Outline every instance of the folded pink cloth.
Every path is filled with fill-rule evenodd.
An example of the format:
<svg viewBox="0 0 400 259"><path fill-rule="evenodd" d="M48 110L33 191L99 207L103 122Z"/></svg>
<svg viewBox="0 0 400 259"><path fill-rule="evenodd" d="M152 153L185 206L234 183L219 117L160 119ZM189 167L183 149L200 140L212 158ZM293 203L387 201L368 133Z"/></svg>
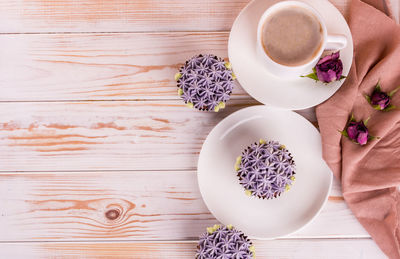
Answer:
<svg viewBox="0 0 400 259"><path fill-rule="evenodd" d="M341 182L344 199L357 218L384 252L391 258L400 258L400 195L398 187L400 183L400 109L392 110L388 112L374 110L363 96L372 92L376 84L380 80L382 91L389 92L400 85L400 28L391 17L390 9L384 0L352 0L348 22L351 30L354 42L354 58L350 74L341 88L333 97L317 107L316 111L322 137L323 151L323 156L335 175ZM368 125L370 135L382 137L377 140L373 140L364 146L360 146L341 136L339 132L344 129L352 112L357 120L370 118ZM392 97L392 103L400 108L400 94L400 90Z"/></svg>

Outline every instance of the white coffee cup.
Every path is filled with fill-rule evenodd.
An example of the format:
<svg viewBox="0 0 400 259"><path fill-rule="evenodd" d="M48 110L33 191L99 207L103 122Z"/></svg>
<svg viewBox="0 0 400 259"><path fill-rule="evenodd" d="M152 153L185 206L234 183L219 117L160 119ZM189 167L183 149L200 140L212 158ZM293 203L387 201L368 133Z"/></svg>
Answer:
<svg viewBox="0 0 400 259"><path fill-rule="evenodd" d="M257 52L268 71L273 74L283 79L287 79L298 78L299 76L311 73L313 68L319 60L324 50L332 50L336 51L345 48L347 44L347 40L345 36L341 35L328 35L326 25L318 12L308 4L298 1L283 1L275 4L270 7L264 12L259 21L257 31ZM289 7L298 7L303 8L311 12L316 18L321 25L322 33L322 43L319 50L311 60L299 66L288 66L277 63L268 56L263 47L262 40L262 33L263 27L268 18L275 13L280 10L288 8Z"/></svg>

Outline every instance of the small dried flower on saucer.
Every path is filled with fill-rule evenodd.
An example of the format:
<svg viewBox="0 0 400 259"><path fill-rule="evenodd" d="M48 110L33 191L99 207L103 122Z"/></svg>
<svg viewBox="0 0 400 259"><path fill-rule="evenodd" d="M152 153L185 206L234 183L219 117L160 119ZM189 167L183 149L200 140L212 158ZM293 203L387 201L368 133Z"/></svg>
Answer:
<svg viewBox="0 0 400 259"><path fill-rule="evenodd" d="M186 61L185 65L181 67L179 71L175 76L177 83L179 95L189 107L204 111L213 111L217 112L221 109L225 108L225 104L230 98L233 88L233 82L235 77L232 71L231 64L216 56L210 54L204 55L200 54Z"/></svg>
<svg viewBox="0 0 400 259"><path fill-rule="evenodd" d="M265 199L270 199L278 197L284 192L289 190L295 179L295 163L291 154L286 148L285 146L276 141L266 141L262 139L258 142L252 144L243 151L241 156L238 157L236 161L235 168L240 183L244 188L247 195Z"/></svg>
<svg viewBox="0 0 400 259"><path fill-rule="evenodd" d="M400 86L388 93L381 91L381 87L379 80L370 96L367 95L365 96L367 100L371 105L374 109L384 111L389 111L396 108L392 103L391 105L391 99L394 94L400 89Z"/></svg>
<svg viewBox="0 0 400 259"><path fill-rule="evenodd" d="M300 76L303 77L307 77L324 83L328 83L333 82L347 77L342 75L343 69L343 64L339 57L340 57L340 52L336 52L329 55L327 55L320 59L313 70L313 73L311 73L305 76Z"/></svg>
<svg viewBox="0 0 400 259"><path fill-rule="evenodd" d="M217 259L221 258L248 259L255 259L255 251L254 247L252 243L246 235L242 232L236 229L231 225L223 226L219 225L215 225L212 227L207 228L207 232L204 233L200 236L197 248L196 259Z"/></svg>

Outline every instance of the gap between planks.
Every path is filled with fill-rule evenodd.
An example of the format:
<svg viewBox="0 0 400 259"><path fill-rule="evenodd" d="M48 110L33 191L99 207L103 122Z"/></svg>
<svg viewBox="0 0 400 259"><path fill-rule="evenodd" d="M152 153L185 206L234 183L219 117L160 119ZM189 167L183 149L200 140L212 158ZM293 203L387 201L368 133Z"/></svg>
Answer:
<svg viewBox="0 0 400 259"><path fill-rule="evenodd" d="M86 258L108 258L112 257L125 258L194 258L196 251L197 241L184 241L168 242L158 241L156 242L61 242L19 243L0 244L0 254L12 258L26 258L27 254L31 258L51 258L68 255L76 257L78 256ZM335 259L356 258L375 259L386 258L373 241L372 239L352 239L345 240L341 239L289 240L281 240L266 241L252 240L255 247L257 258L298 258L305 259L316 258Z"/></svg>
<svg viewBox="0 0 400 259"><path fill-rule="evenodd" d="M231 30L197 30L199 31L191 30L185 30L179 31L171 30L167 30L165 31L102 31L98 32L94 31L82 32L61 32L63 31L57 32L0 32L0 36L5 35L41 35L64 34L72 35L89 34L151 34L170 34L168 33L175 34L188 34L186 33L194 34L198 33L199 34L205 34L203 33L212 34L225 34L223 33L229 34Z"/></svg>
<svg viewBox="0 0 400 259"><path fill-rule="evenodd" d="M120 240L116 239L110 240L83 239L78 241L76 240L40 240L24 241L26 240L18 241L19 240L13 241L0 241L0 244L20 244L53 243L57 244L58 243L128 243L126 244L133 243L154 243L152 244L163 243L171 244L178 243L186 243L190 244L198 242L198 239L183 239L179 240L179 239L174 240L160 239L155 240L150 239L146 240L145 239L141 240L126 240L122 239ZM309 240L309 241L316 240L372 240L372 238L365 236L342 237L306 237L305 238L301 237L288 238L288 237L272 239L273 240L265 240L253 238L250 239L252 240L260 242L280 241L284 241Z"/></svg>
<svg viewBox="0 0 400 259"><path fill-rule="evenodd" d="M158 97L151 98L147 98L141 99L137 98L127 99L90 99L84 100L86 99L80 100L76 99L66 100L68 99L48 100L12 100L8 101L0 100L0 104L3 103L63 103L61 102L70 103L79 103L100 102L135 102L148 101L146 102L153 101L158 101L162 102L175 101L180 100L176 98L156 98ZM256 101L255 99L249 96L238 96L240 95L236 96L231 100L240 100L247 101L245 100L252 101ZM302 110L298 110L296 111L300 111Z"/></svg>

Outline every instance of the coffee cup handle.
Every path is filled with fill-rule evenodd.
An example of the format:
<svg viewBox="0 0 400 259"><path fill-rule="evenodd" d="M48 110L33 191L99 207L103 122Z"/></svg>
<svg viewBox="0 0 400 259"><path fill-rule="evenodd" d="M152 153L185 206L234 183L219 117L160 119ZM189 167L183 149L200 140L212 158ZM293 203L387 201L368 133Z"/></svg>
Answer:
<svg viewBox="0 0 400 259"><path fill-rule="evenodd" d="M341 35L328 35L327 38L325 49L326 50L340 50L346 47L347 45L347 40L345 36Z"/></svg>

